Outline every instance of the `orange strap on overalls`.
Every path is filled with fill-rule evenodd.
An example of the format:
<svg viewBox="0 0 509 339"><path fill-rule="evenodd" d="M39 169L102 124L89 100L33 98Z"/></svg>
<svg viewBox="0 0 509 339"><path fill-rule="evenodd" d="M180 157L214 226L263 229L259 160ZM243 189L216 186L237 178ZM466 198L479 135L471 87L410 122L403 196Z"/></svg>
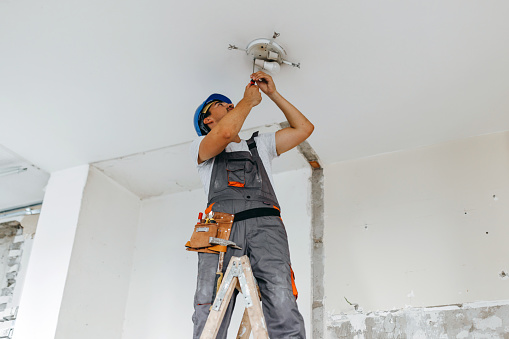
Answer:
<svg viewBox="0 0 509 339"><path fill-rule="evenodd" d="M297 301L298 295L298 293L295 282L295 275L292 268L291 269L291 264L290 267L291 273L292 291L294 296Z"/></svg>

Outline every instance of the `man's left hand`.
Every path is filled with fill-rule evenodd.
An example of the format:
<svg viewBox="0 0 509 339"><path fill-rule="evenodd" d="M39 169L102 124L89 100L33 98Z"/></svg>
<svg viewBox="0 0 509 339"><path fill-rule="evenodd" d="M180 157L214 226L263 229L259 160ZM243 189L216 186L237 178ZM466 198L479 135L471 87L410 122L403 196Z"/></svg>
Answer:
<svg viewBox="0 0 509 339"><path fill-rule="evenodd" d="M257 84L260 90L268 96L270 97L272 94L276 93L276 87L272 77L265 73L261 71L254 73L251 75L251 79L253 79Z"/></svg>

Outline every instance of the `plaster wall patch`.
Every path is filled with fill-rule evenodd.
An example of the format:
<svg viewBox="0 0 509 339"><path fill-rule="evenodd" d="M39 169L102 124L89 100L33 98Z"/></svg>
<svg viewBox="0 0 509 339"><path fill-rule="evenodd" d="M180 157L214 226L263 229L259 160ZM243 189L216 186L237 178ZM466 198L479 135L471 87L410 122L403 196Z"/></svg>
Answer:
<svg viewBox="0 0 509 339"><path fill-rule="evenodd" d="M462 330L464 331L459 332L456 337L458 339L468 338L469 334L470 333L466 330Z"/></svg>
<svg viewBox="0 0 509 339"><path fill-rule="evenodd" d="M356 314L348 316L348 318L355 332L359 331L363 332L366 331L366 315L364 314Z"/></svg>
<svg viewBox="0 0 509 339"><path fill-rule="evenodd" d="M367 313L364 318L363 313L355 314L346 314L342 313L338 315L329 314L328 334L330 339L336 338L349 339L363 335L367 338L431 338L435 339L448 338L505 338L509 332L508 320L509 300L499 300L491 301L433 307L410 309L403 309L396 311L379 311Z"/></svg>
<svg viewBox="0 0 509 339"><path fill-rule="evenodd" d="M434 322L432 323L437 323L441 320L439 316L439 313L429 313L428 316L430 321Z"/></svg>
<svg viewBox="0 0 509 339"><path fill-rule="evenodd" d="M426 333L422 330L420 329L414 333L412 337L412 339L427 339Z"/></svg>
<svg viewBox="0 0 509 339"><path fill-rule="evenodd" d="M473 321L474 327L480 330L485 330L489 329L491 330L495 330L498 328L502 327L502 319L499 319L501 318L494 316L489 317L484 319L480 318L474 318Z"/></svg>

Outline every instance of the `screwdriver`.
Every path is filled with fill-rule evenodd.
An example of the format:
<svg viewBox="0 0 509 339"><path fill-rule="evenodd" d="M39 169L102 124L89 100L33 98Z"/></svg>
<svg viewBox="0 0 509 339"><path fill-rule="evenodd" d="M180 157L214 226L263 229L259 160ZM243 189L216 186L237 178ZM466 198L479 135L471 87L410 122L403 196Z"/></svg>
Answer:
<svg viewBox="0 0 509 339"><path fill-rule="evenodd" d="M253 74L255 70L255 60L257 59L253 59ZM255 82L252 78L250 81L251 86L252 85L256 84L255 83Z"/></svg>

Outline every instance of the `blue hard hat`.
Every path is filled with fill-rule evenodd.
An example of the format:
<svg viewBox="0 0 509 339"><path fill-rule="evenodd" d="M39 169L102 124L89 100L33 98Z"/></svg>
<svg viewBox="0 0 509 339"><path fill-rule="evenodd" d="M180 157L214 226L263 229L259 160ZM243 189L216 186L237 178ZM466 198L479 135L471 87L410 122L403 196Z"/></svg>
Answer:
<svg viewBox="0 0 509 339"><path fill-rule="evenodd" d="M203 103L199 105L195 112L194 117L194 126L198 136L202 136L207 134L211 131L209 127L203 123L204 115L206 114L206 110L204 113L203 111L206 105L212 102L216 101L225 102L231 104L231 100L225 96L220 94L214 93L209 96Z"/></svg>

